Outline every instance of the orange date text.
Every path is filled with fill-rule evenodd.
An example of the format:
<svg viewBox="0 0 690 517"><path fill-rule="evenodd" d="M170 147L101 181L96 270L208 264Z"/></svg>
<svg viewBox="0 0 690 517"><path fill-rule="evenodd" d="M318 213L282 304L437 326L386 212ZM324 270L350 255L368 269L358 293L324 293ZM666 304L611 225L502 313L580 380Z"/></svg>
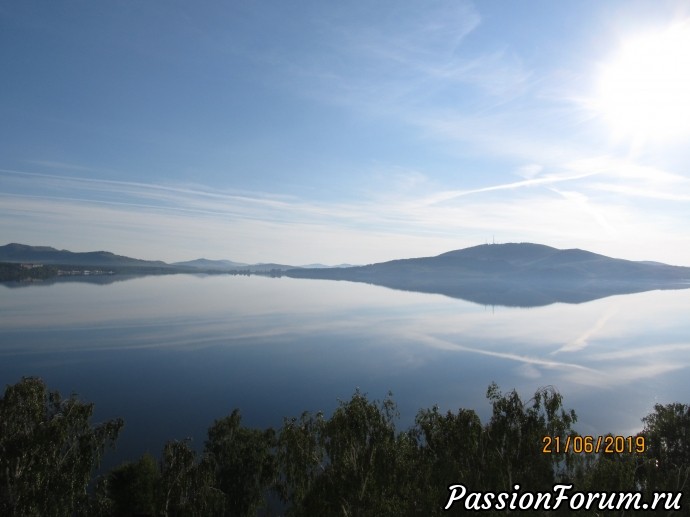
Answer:
<svg viewBox="0 0 690 517"><path fill-rule="evenodd" d="M546 454L577 453L600 453L609 454L634 453L641 454L646 450L645 437L640 435L636 436L617 436L611 435L594 437L596 436L581 435L563 437L555 436L544 436L542 439L542 453Z"/></svg>

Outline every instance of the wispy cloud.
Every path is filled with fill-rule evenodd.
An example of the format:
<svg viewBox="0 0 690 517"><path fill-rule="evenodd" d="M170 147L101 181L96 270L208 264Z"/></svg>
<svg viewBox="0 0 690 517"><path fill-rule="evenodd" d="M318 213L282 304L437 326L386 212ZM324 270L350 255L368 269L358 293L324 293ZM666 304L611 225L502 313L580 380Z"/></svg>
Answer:
<svg viewBox="0 0 690 517"><path fill-rule="evenodd" d="M570 202L584 214L590 217L605 231L608 236L615 236L616 230L614 226L610 224L605 215L603 210L596 207L587 196L579 192L560 190L552 187L551 190L562 196L566 200Z"/></svg>
<svg viewBox="0 0 690 517"><path fill-rule="evenodd" d="M450 351L464 352L482 355L523 363L532 366L538 366L552 369L575 370L580 372L585 371L592 373L601 373L597 370L580 364L557 361L538 357L532 357L524 354L520 354L502 351L490 350L483 348L469 347L465 345L441 339L431 336L424 336L426 343L437 348Z"/></svg>
<svg viewBox="0 0 690 517"><path fill-rule="evenodd" d="M465 50L464 40L481 26L481 16L470 2L441 3L425 5L423 9L382 9L380 15L369 13L370 23L338 13L321 14L317 19L322 45L305 60L291 59L275 63L285 69L299 94L369 113L374 112L403 117L413 108L451 105L468 96L467 88L459 93L459 86L474 88L473 100L479 101L479 108L503 102L523 93L531 77L518 56L506 48L495 48L478 53Z"/></svg>
<svg viewBox="0 0 690 517"><path fill-rule="evenodd" d="M532 178L520 181L488 186L480 188L467 190L459 190L442 192L422 200L420 204L427 205L431 205L469 195L490 192L505 190L511 190L525 187L538 186L575 180L596 174L591 172L573 175L559 174L548 175L536 178Z"/></svg>
<svg viewBox="0 0 690 517"><path fill-rule="evenodd" d="M421 254L410 250L417 245L431 254L483 242L497 233L500 240L544 242L569 247L575 242L605 254L601 243L616 244L618 239L659 231L659 219L652 224L633 206L602 198L590 178L608 179L615 185L617 175L604 171L587 172L577 169L558 173L541 173L532 178L465 190L440 190L419 172L402 175L399 191L377 191L355 201L328 202L266 193L217 189L196 185L160 184L45 174L30 171L0 170L5 187L0 208L7 237L20 242L33 235L38 243L46 243L39 235L63 236L65 246L74 241L87 242L86 234L106 248L111 242L129 242L121 252L157 244L158 257L152 249L144 253L151 258L167 258L174 246L175 258L194 258L188 254L194 249L219 248L218 237L246 243L244 258L233 253L224 258L249 261L279 260L303 263L316 261L364 263ZM678 186L680 179L670 175L661 180L659 187ZM672 239L674 222L670 221L664 238ZM669 260L662 257L646 256L639 259ZM320 250L311 256L303 255L309 249ZM356 252L342 253L348 244ZM617 256L625 256L624 251L608 252Z"/></svg>
<svg viewBox="0 0 690 517"><path fill-rule="evenodd" d="M604 328L607 323L616 313L616 311L610 309L600 317L599 317L592 327L586 330L579 337L551 353L555 354L563 352L577 352L587 347L591 339Z"/></svg>
<svg viewBox="0 0 690 517"><path fill-rule="evenodd" d="M93 168L77 164L56 161L42 160L26 160L26 163L33 165L37 165L42 167L46 167L52 169L66 170L73 171L94 172L95 170Z"/></svg>

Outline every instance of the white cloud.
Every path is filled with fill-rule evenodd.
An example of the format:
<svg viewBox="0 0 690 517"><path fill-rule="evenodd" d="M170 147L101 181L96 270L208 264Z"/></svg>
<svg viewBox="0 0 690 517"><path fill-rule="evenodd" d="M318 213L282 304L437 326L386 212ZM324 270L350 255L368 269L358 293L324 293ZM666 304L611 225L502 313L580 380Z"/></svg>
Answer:
<svg viewBox="0 0 690 517"><path fill-rule="evenodd" d="M216 257L245 261L280 261L288 263L366 263L410 256L430 255L481 243L496 237L498 242L531 241L562 247L577 247L624 258L690 264L688 251L671 244L685 231L675 215L657 211L654 205L643 209L626 196L616 197L612 193L629 193L642 196L647 188L654 199L683 195L688 181L676 174L640 167L625 168L625 163L603 157L565 163L557 173L544 166L534 178L463 190L445 190L421 171L394 168L388 176L382 168L383 181L374 190L354 201L328 202L256 192L213 189L206 186L117 181L4 170L0 172L6 186L0 210L5 225L4 238L24 243L30 236L35 244L55 244L61 247L78 245L80 250L102 248L145 258L190 259L213 250ZM679 210L688 210L679 202ZM240 242L242 253L236 252Z"/></svg>
<svg viewBox="0 0 690 517"><path fill-rule="evenodd" d="M545 169L542 165L535 163L530 163L520 167L516 170L516 174L526 179L532 179L543 171Z"/></svg>

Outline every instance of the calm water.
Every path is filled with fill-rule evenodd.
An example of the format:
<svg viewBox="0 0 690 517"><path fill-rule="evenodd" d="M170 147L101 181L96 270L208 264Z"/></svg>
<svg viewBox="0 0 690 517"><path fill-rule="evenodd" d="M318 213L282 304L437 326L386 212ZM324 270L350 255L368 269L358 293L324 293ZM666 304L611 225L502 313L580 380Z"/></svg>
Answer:
<svg viewBox="0 0 690 517"><path fill-rule="evenodd" d="M282 278L176 275L139 278L107 285L72 283L16 288L0 287L0 385L12 384L29 375L43 377L50 388L96 403L96 419L124 416L127 426L118 443L117 458L133 458L148 450L157 455L166 439L191 437L199 447L211 422L239 407L248 426L280 426L283 416L297 416L304 410L331 412L339 399L348 399L356 387L379 400L391 389L401 412L400 428L410 426L418 409L438 404L442 409L473 408L485 419L491 412L485 397L487 385L495 380L505 392L515 387L526 400L538 386L555 385L579 415L578 430L584 434L631 433L641 429L641 420L657 402L690 402L690 290L653 292L611 297L579 305L558 304L530 309L481 306L444 296L396 291L364 284Z"/></svg>

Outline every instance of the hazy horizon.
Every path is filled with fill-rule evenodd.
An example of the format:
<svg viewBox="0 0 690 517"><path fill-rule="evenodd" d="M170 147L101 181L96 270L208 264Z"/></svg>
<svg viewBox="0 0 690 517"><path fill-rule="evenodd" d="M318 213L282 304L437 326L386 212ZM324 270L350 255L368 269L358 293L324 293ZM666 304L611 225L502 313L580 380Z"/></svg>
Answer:
<svg viewBox="0 0 690 517"><path fill-rule="evenodd" d="M361 264L432 255L485 243L534 242L560 248L579 248L617 258L690 266L690 225L690 146L690 4L682 1L586 1L580 2L527 2L510 6L497 2L357 2L335 5L311 1L288 5L273 1L241 3L123 2L110 4L23 2L0 6L0 58L4 79L0 92L0 225L4 241L79 251L103 250L136 258L172 262L201 259L292 264Z"/></svg>
<svg viewBox="0 0 690 517"><path fill-rule="evenodd" d="M221 262L225 262L235 264L239 266L245 266L265 264L278 264L278 262L265 259L255 263L251 264L235 261L228 257L212 258L201 256L184 261L166 261L162 259L151 259L155 261L162 261L172 265L198 261ZM335 267L356 267L375 264L376 263L364 264L352 264L343 262L336 264L325 264L312 262L308 264L284 264L303 268L328 266ZM64 248L58 248L47 246L61 252L88 253L112 253L115 255L123 256L120 254L114 253L110 250L103 249L97 250L86 250L78 252ZM513 242L500 243L490 242L469 246L468 248L491 245L514 244L529 244L542 245L541 243ZM436 255L429 256L407 257L397 257L391 260L409 259L429 258L446 253L460 250L447 250ZM13 242L13 243L0 244L2 246L16 244L34 247L47 247L39 244L30 244ZM656 262L660 264L664 263L650 259L639 262ZM666 264L673 266L690 267L683 264ZM625 257L609 257L607 258L629 260ZM132 259L139 259L142 257L132 256L125 256ZM563 251L575 248L554 248ZM590 250L582 250L590 252Z"/></svg>

